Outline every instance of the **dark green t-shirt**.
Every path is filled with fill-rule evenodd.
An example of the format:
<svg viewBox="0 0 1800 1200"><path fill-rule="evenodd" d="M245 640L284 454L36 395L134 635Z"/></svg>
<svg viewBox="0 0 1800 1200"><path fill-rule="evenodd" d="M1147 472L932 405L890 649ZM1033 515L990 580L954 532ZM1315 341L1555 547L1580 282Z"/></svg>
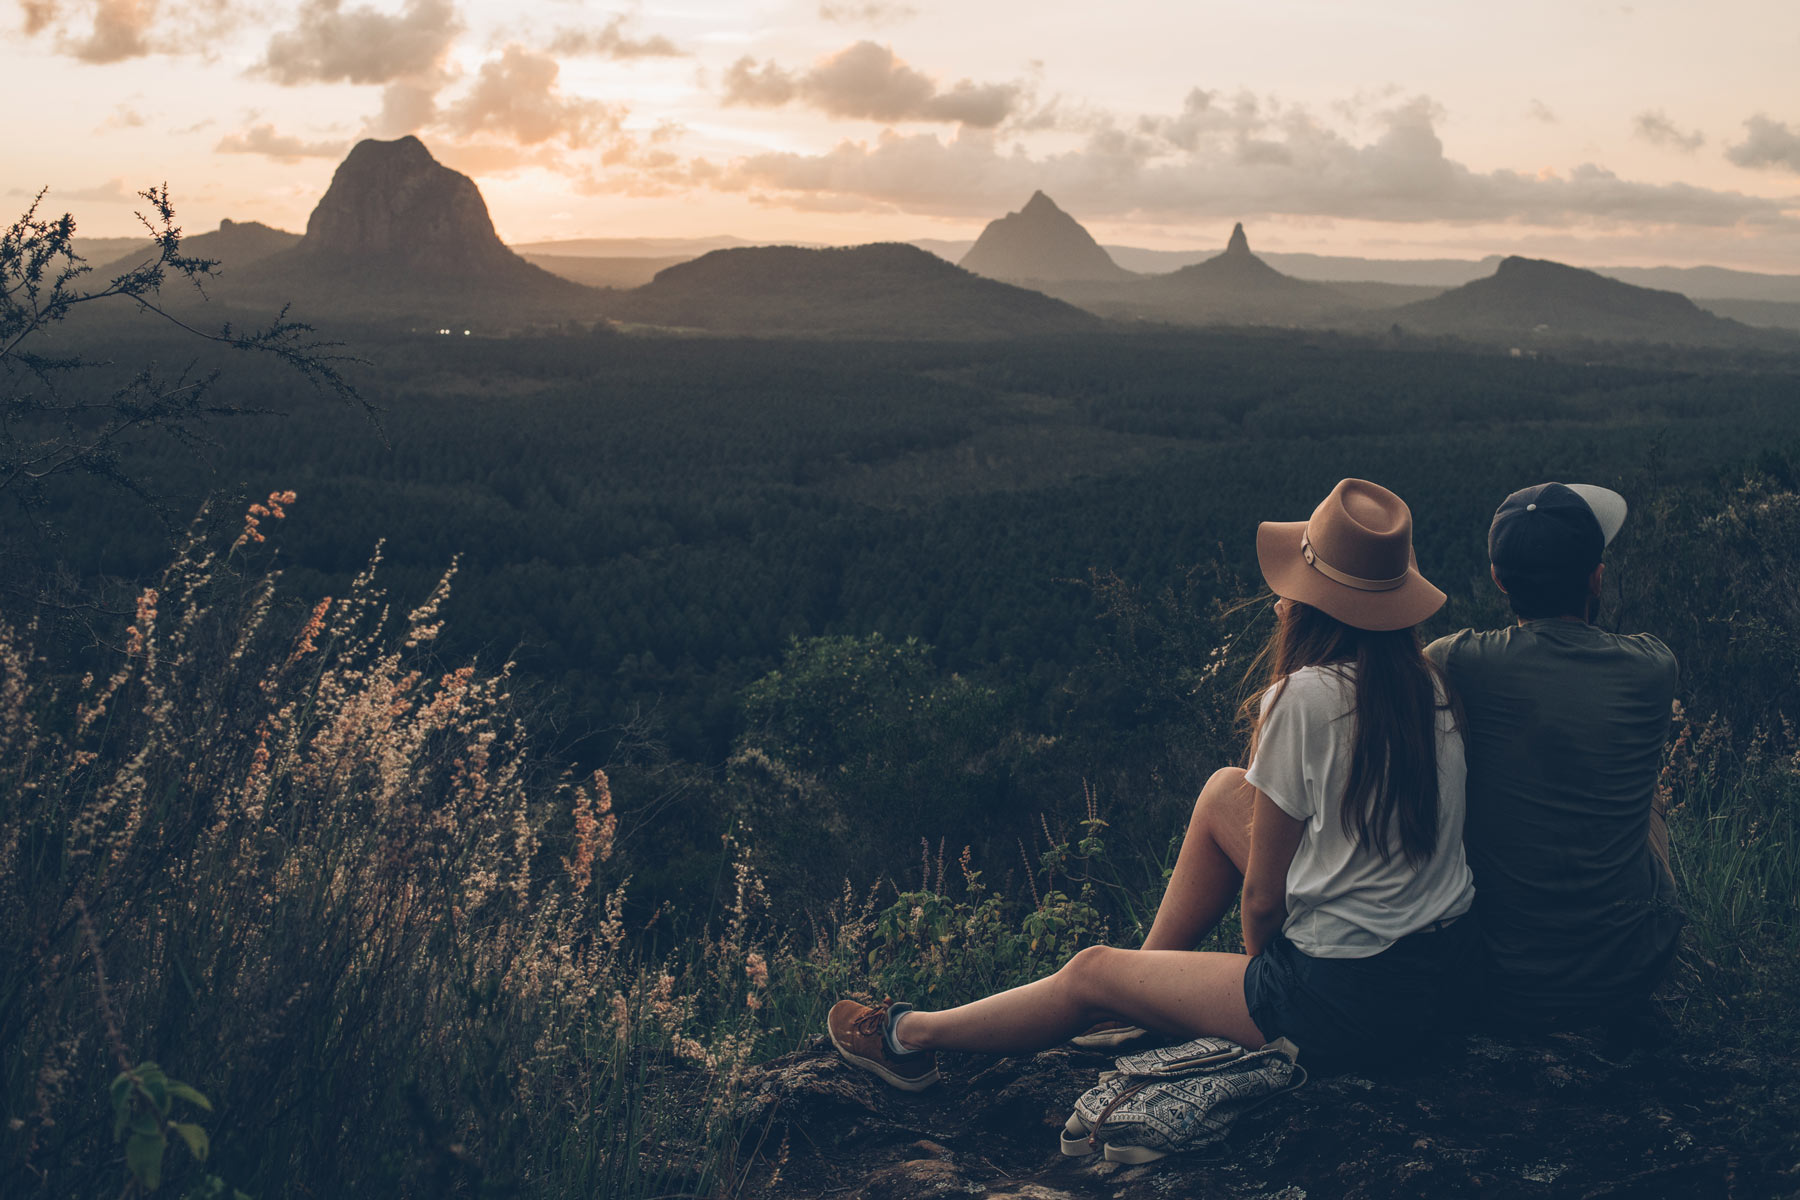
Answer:
<svg viewBox="0 0 1800 1200"><path fill-rule="evenodd" d="M1476 888L1475 906L1490 956L1487 998L1499 1016L1532 1019L1608 1007L1642 990L1648 974L1667 958L1682 923L1672 883L1647 844L1652 801L1670 725L1676 678L1675 657L1661 641L1647 634L1617 635L1578 621L1547 618L1492 632L1463 631L1431 643L1426 652L1445 672L1464 709L1468 774L1465 845Z"/></svg>

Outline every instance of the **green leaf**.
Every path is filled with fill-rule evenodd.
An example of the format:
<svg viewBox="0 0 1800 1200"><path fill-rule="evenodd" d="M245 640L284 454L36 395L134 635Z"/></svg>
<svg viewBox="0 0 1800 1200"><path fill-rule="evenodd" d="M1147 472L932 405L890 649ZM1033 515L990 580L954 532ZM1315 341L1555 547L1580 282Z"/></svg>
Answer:
<svg viewBox="0 0 1800 1200"><path fill-rule="evenodd" d="M170 1080L169 1085L169 1092L171 1096L185 1100L196 1105L209 1113L213 1108L207 1097L196 1089L186 1083Z"/></svg>
<svg viewBox="0 0 1800 1200"><path fill-rule="evenodd" d="M126 1165L136 1180L147 1190L154 1190L160 1183L162 1163L167 1141L159 1132L155 1137L139 1133L133 1135L126 1144Z"/></svg>
<svg viewBox="0 0 1800 1200"><path fill-rule="evenodd" d="M204 1162L209 1154L209 1139L205 1130L196 1123L175 1122L170 1125L182 1139L196 1160Z"/></svg>
<svg viewBox="0 0 1800 1200"><path fill-rule="evenodd" d="M139 1067L140 1088L160 1113L167 1114L170 1104L168 1086L168 1081L161 1070L151 1063L146 1063Z"/></svg>

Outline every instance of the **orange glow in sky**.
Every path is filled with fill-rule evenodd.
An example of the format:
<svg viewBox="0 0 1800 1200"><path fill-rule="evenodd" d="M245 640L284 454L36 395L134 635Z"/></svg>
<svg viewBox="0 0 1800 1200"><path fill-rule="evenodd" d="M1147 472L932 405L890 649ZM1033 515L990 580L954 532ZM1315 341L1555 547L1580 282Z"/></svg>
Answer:
<svg viewBox="0 0 1800 1200"><path fill-rule="evenodd" d="M968 238L1041 187L1104 242L1167 248L1218 246L1241 219L1258 249L1410 257L1527 253L1587 265L1715 264L1800 273L1800 6L1789 0L1608 3L1537 0L1490 6L1429 0L1063 3L1056 0L714 0L616 5L567 0L310 0L268 7L223 0L16 0L0 13L0 73L16 103L0 139L12 209L47 185L51 209L74 211L87 235L130 234L133 191L166 180L190 231L231 216L298 230L354 140L417 133L441 160L475 177L506 240L732 234L757 240L835 243L912 238Z"/></svg>

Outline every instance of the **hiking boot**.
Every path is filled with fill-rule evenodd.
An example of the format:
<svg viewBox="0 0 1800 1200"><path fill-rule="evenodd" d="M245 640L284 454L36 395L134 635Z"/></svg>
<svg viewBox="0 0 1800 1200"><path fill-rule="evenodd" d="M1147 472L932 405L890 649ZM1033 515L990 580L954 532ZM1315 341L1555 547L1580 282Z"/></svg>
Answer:
<svg viewBox="0 0 1800 1200"><path fill-rule="evenodd" d="M1085 1049L1096 1050L1108 1050L1118 1048L1149 1036L1149 1031L1120 1021L1107 1021L1092 1026L1083 1033L1071 1039L1071 1044Z"/></svg>
<svg viewBox="0 0 1800 1200"><path fill-rule="evenodd" d="M912 1007L903 1003L886 1003L873 1007L846 999L835 1003L828 1015L828 1035L846 1062L875 1074L894 1087L908 1091L921 1091L940 1080L934 1056L930 1051L900 1052L891 1035L891 1021Z"/></svg>

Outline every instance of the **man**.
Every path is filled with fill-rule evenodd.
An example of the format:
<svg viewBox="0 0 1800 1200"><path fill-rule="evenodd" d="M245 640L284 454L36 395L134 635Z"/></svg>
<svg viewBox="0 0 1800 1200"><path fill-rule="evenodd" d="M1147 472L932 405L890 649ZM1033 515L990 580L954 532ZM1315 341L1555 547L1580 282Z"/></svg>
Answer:
<svg viewBox="0 0 1800 1200"><path fill-rule="evenodd" d="M1604 550L1626 519L1624 498L1602 487L1545 483L1513 493L1499 506L1488 533L1492 575L1518 619L1513 627L1487 632L1463 631L1431 643L1426 652L1446 673L1463 706L1468 774L1465 843L1488 962L1480 999L1487 1022L1513 1028L1565 1028L1599 1021L1631 1027L1674 956L1681 919L1667 857L1667 834L1654 796L1675 692L1676 660L1664 644L1650 634L1616 635L1597 628Z"/></svg>

